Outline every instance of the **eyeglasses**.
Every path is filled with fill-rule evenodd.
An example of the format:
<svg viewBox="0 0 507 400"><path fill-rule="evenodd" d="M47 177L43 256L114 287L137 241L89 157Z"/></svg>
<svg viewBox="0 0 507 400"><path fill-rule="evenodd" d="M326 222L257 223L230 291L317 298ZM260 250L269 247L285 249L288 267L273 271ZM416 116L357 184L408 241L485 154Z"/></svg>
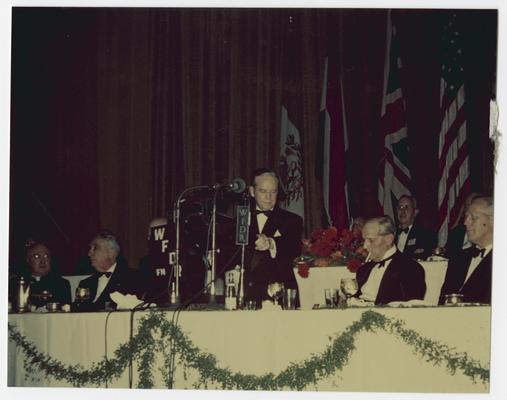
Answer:
<svg viewBox="0 0 507 400"><path fill-rule="evenodd" d="M36 253L30 256L30 257L35 260L39 260L41 259L48 260L52 257L49 254L45 253Z"/></svg>

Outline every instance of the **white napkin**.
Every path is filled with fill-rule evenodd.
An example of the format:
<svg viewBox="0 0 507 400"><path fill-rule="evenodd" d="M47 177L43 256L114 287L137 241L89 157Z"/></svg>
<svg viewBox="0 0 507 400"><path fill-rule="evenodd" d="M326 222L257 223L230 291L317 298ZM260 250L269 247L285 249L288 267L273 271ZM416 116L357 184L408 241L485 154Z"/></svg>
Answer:
<svg viewBox="0 0 507 400"><path fill-rule="evenodd" d="M116 291L110 294L111 299L117 304L117 309L120 310L132 309L139 305L143 303L143 301L138 298L134 295L127 294L127 295L122 294Z"/></svg>
<svg viewBox="0 0 507 400"><path fill-rule="evenodd" d="M412 299L414 300L404 301L396 301L388 303L387 306L394 307L404 307L423 306L430 306L432 305L424 300L416 299Z"/></svg>
<svg viewBox="0 0 507 400"><path fill-rule="evenodd" d="M270 300L263 300L261 310L264 311L269 311L280 310L282 309L280 305L276 305Z"/></svg>

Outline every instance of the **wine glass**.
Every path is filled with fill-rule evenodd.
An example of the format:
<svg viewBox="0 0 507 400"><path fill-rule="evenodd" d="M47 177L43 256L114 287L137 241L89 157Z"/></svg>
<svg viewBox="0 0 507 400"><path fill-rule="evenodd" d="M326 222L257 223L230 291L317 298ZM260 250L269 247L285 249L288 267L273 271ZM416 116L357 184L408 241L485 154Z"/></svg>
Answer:
<svg viewBox="0 0 507 400"><path fill-rule="evenodd" d="M275 283L269 284L267 290L268 294L273 300L273 304L275 305L279 305L279 300L283 297L285 289L283 283L279 283Z"/></svg>
<svg viewBox="0 0 507 400"><path fill-rule="evenodd" d="M358 291L358 284L356 279L354 278L343 278L340 283L340 287L342 292L345 296L348 303L348 299L354 296Z"/></svg>
<svg viewBox="0 0 507 400"><path fill-rule="evenodd" d="M86 301L90 298L90 289L88 288L78 287L77 289L76 287L75 298L77 303L82 303Z"/></svg>

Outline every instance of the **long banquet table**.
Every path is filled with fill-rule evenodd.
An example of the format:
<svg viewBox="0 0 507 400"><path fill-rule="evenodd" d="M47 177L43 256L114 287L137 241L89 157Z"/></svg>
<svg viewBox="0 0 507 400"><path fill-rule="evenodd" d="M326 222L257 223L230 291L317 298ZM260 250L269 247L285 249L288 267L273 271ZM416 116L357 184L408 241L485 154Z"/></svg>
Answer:
<svg viewBox="0 0 507 400"><path fill-rule="evenodd" d="M355 278L355 273L350 272L344 265L337 267L315 267L310 269L308 277L302 278L294 267L294 273L298 285L301 307L304 309L310 309L315 305L321 305L325 304L324 289L329 288L339 288L340 280L344 278ZM447 265L447 261L426 261L420 263L423 267L425 272L426 290L424 301L426 305L437 305L442 285L444 281Z"/></svg>
<svg viewBox="0 0 507 400"><path fill-rule="evenodd" d="M179 315L179 325L190 341L202 351L213 354L221 367L227 367L232 371L258 375L270 372L276 375L293 362L300 362L324 351L333 339L362 316L366 308L349 308L344 310L334 309L281 311L185 311ZM355 348L343 370L312 385L307 386L305 390L350 391L439 392L487 392L489 384L482 382L474 382L459 370L452 376L443 365L434 365L415 353L413 348L391 333L380 331L363 331L356 337ZM111 313L35 313L9 314L9 323L39 350L68 365L79 365L89 368L104 357L107 343L107 356L111 358L115 349L129 339L130 313L120 311ZM412 329L424 337L446 345L458 352L463 352L489 369L490 349L490 306L464 306L459 307L391 308L370 308L384 316L402 320L406 329ZM30 376L25 373L22 353L12 340L8 343L8 385L20 387L34 386L69 387L69 383L38 375ZM197 379L196 371L185 371L177 365L173 389L192 389ZM128 374L125 370L120 378L110 383L108 387L129 388ZM165 388L159 368L153 368L155 387ZM134 313L134 331L139 327L139 319L149 314L143 311ZM133 387L137 387L139 376L134 362ZM169 321L173 315L171 311L164 311L162 315Z"/></svg>

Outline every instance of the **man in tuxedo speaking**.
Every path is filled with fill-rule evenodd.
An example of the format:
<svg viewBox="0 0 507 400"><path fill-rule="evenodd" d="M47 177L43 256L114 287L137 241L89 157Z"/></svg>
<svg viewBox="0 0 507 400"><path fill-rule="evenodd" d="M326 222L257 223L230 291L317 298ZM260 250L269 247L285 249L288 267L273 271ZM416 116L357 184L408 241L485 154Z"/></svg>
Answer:
<svg viewBox="0 0 507 400"><path fill-rule="evenodd" d="M268 285L272 283L284 283L285 288L297 288L293 272L293 261L301 252L302 219L298 215L282 209L277 206L279 183L278 178L275 172L269 169L263 168L254 171L252 183L248 190L252 200L251 205L251 221L249 231L249 243L245 257L245 298L259 302L268 298L267 291Z"/></svg>
<svg viewBox="0 0 507 400"><path fill-rule="evenodd" d="M493 235L493 198L480 196L474 199L466 211L464 223L469 241L475 245L459 252L449 260L445 279L441 291L439 303L444 304L446 294L463 294L463 302L491 304L492 257Z"/></svg>

